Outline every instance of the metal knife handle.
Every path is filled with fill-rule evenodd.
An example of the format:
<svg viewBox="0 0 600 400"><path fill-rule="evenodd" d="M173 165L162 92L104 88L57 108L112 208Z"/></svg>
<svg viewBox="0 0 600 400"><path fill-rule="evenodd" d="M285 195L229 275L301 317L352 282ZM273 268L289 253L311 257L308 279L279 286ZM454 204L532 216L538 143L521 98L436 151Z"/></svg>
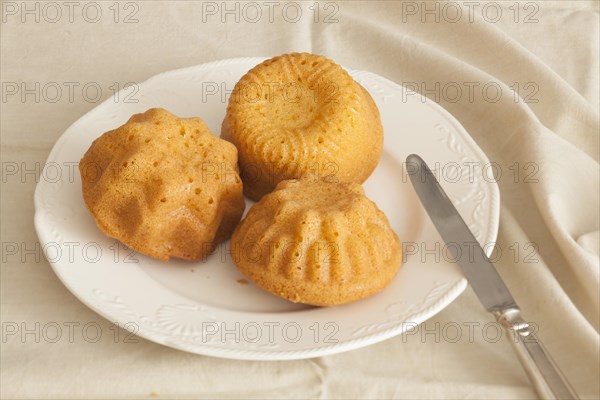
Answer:
<svg viewBox="0 0 600 400"><path fill-rule="evenodd" d="M548 353L540 341L535 335L532 327L522 319L519 308L512 308L500 311L494 313L498 322L503 325L524 369L528 375L538 394L543 399L578 399L577 395Z"/></svg>

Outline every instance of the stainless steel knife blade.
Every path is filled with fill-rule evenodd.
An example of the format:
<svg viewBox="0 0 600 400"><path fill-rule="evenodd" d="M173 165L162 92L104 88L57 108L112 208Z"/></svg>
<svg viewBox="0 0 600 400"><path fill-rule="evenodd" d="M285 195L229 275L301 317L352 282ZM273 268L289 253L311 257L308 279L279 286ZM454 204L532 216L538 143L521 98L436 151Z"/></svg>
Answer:
<svg viewBox="0 0 600 400"><path fill-rule="evenodd" d="M516 303L508 289L478 242L458 212L425 162L419 156L412 154L407 159L407 171L414 187L422 203L455 260L461 267L467 279L483 305L489 312L517 307Z"/></svg>
<svg viewBox="0 0 600 400"><path fill-rule="evenodd" d="M520 310L508 289L478 242L425 162L418 155L412 154L407 159L407 170L417 194L438 231L464 273L483 306L494 315L496 319L504 328L516 353L539 396L544 399L578 399L577 395L538 338L532 325L522 319Z"/></svg>

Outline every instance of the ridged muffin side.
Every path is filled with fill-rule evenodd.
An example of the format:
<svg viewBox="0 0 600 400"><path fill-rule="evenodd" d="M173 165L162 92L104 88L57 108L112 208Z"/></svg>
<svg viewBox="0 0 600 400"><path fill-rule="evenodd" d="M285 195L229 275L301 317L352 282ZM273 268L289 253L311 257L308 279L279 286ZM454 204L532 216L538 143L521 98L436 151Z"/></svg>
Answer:
<svg viewBox="0 0 600 400"><path fill-rule="evenodd" d="M370 200L366 197L361 186L354 183L329 183L305 179L296 181L282 181L273 192L265 196L251 208L232 236L231 243L232 256L239 270L259 287L290 301L322 306L328 306L352 302L375 294L388 285L396 274L401 264L401 244L383 212Z"/></svg>

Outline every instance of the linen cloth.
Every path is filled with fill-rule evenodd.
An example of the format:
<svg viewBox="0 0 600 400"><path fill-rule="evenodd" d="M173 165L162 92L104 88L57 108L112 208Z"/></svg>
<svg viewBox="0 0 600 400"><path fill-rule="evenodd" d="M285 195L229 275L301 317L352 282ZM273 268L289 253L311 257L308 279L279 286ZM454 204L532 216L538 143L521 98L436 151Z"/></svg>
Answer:
<svg viewBox="0 0 600 400"><path fill-rule="evenodd" d="M275 8L271 22L265 2L255 2L263 11L259 18L242 2L118 2L96 2L103 14L96 23L93 9L78 1L71 21L66 7L59 2L61 19L41 2L2 2L1 46L3 94L1 118L3 175L2 190L2 225L1 314L3 335L1 357L1 397L18 398L218 398L222 397L303 398L535 398L528 379L505 338L494 342L495 331L483 327L492 320L469 287L456 301L414 331L359 350L310 360L269 362L227 360L184 353L138 338L137 344L115 339L111 324L83 305L62 285L40 253L26 253L38 243L33 226L34 174L9 174L15 164L24 169L40 168L59 135L74 121L101 101L84 98L78 88L70 99L65 82L98 83L103 90L101 100L113 95L110 85L139 82L166 70L232 57L271 56L296 50L322 54L349 68L369 70L428 95L455 116L504 175L500 178L501 219L497 245L504 252L495 265L525 313L539 328L539 336L582 398L599 398L599 126L599 8L597 2L401 2L395 1L301 2L302 16L293 23L295 7L282 17L283 2ZM96 344L83 340L78 329L72 341L64 335L55 344L34 335L7 335L16 325L35 330L35 324L99 323L104 334ZM36 102L35 95L8 95L14 87L11 82L43 85L57 81L65 90L57 102L48 92ZM39 23L32 14L23 14L22 3L31 9L40 6ZM448 329L458 326L461 336L457 341ZM235 11L224 15L221 6Z"/></svg>

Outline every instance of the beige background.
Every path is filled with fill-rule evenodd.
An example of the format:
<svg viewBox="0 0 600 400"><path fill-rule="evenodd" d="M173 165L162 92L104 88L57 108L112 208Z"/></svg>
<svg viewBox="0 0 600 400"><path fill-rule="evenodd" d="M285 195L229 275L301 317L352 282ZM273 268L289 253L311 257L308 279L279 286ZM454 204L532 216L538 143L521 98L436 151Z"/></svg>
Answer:
<svg viewBox="0 0 600 400"><path fill-rule="evenodd" d="M34 175L21 176L21 170L40 168L58 137L76 119L112 95L111 86L142 81L162 71L232 57L276 55L287 51L307 51L323 54L348 67L373 71L397 82L425 84L426 89L452 82L498 83L503 89L504 96L495 104L477 94L472 102L464 94L454 103L441 94L439 102L462 123L487 154L507 172L514 163L535 162L537 182L501 180L502 212L498 245L506 252L496 265L527 315L538 323L544 342L582 397L599 398L598 202L599 10L597 2L494 2L489 6L475 1L472 22L465 4L462 17L452 23L455 14L444 14L443 4L423 21L422 2L379 1L320 3L319 22L314 22L314 2L304 2L301 20L293 24L282 17L280 3L270 23L265 2L258 2L264 13L256 23L213 15L202 14L202 2L120 2L118 23L114 19L114 1L97 1L103 15L93 24L94 10L77 1L71 23L67 7L58 2L62 15L55 23L56 13L39 2L27 2L29 9L40 8L39 23L33 14L23 14L21 2L2 2L1 55L2 211L1 317L3 325L1 361L1 397L69 397L74 398L141 397L203 397L532 398L535 394L506 341L486 342L482 326L493 319L483 311L471 289L415 332L356 351L316 359L285 362L246 362L190 355L137 338L137 343L115 342L110 323L89 310L64 288L40 254L26 254L38 243L33 226ZM79 322L72 344L65 333L55 344L27 335L7 335L8 328L24 323L29 329L51 323ZM42 93L38 103L32 95L9 94L23 83L32 89L38 81L41 87L54 81L64 88L61 99L53 103L54 92ZM100 323L104 335L98 343L83 341L80 327L89 322ZM86 100L80 89L87 83L98 83L104 95L97 101ZM463 337L453 343L444 339L444 327L458 323ZM524 246L531 241L538 245L532 263L526 263ZM518 82L521 96L537 102L514 99L509 90ZM324 23L325 15L335 9L337 22ZM78 83L72 100L68 98L68 82ZM124 17L135 10L134 23L123 23ZM522 250L518 256L506 250L513 244ZM499 8L503 17L492 23ZM475 323L471 341L468 326ZM18 174L7 173L17 164Z"/></svg>

